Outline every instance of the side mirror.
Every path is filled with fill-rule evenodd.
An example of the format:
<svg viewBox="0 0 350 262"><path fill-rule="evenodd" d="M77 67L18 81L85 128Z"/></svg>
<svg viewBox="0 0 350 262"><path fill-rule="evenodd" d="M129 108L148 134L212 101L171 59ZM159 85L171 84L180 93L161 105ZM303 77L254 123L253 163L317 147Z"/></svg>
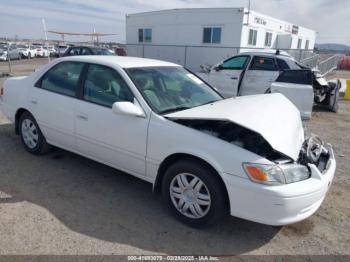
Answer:
<svg viewBox="0 0 350 262"><path fill-rule="evenodd" d="M222 66L220 65L218 65L213 68L215 71L220 71L222 68Z"/></svg>
<svg viewBox="0 0 350 262"><path fill-rule="evenodd" d="M138 106L130 102L115 102L112 107L112 110L114 114L129 116L141 117L145 117L145 115L142 109Z"/></svg>

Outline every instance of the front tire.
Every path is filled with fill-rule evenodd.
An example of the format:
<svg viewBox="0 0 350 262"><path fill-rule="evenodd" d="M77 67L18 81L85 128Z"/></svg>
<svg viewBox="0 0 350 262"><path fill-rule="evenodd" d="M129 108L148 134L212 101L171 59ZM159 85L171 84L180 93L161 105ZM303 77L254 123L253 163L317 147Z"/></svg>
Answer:
<svg viewBox="0 0 350 262"><path fill-rule="evenodd" d="M180 221L192 227L198 228L202 228L214 225L221 221L228 212L228 203L225 188L218 175L212 168L205 164L195 160L181 160L169 167L165 174L162 184L162 193L165 204L175 216Z"/></svg>
<svg viewBox="0 0 350 262"><path fill-rule="evenodd" d="M48 152L51 148L51 146L47 143L45 138L42 133L37 123L32 115L28 112L24 112L21 116L19 120L19 133L23 145L26 150L27 151L32 154L37 155L43 154Z"/></svg>

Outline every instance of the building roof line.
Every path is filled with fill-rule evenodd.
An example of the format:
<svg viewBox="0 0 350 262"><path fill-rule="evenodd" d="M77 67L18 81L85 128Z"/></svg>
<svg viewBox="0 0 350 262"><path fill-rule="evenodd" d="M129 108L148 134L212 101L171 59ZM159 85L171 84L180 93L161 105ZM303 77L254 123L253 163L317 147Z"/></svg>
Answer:
<svg viewBox="0 0 350 262"><path fill-rule="evenodd" d="M177 11L181 11L206 10L242 10L246 9L243 7L201 7L199 8L177 8L169 9L155 10L142 12L134 13L127 14L126 16L133 15L131 16L142 14L154 13L167 12Z"/></svg>

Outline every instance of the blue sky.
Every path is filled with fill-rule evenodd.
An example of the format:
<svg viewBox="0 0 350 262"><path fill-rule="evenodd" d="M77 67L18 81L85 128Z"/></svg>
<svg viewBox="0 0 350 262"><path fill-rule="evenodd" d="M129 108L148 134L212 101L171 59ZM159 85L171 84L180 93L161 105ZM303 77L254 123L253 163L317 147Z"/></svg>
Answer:
<svg viewBox="0 0 350 262"><path fill-rule="evenodd" d="M0 36L34 38L44 38L41 19L45 18L48 30L75 32L92 32L94 28L99 32L112 33L116 35L104 39L125 42L125 14L139 12L173 8L204 7L246 7L248 0L0 0ZM318 42L332 42L350 44L350 22L348 18L350 11L350 1L340 0L252 0L252 9L294 23L319 31ZM67 40L77 41L86 40L86 38L71 37ZM58 39L58 37L50 34L48 39Z"/></svg>

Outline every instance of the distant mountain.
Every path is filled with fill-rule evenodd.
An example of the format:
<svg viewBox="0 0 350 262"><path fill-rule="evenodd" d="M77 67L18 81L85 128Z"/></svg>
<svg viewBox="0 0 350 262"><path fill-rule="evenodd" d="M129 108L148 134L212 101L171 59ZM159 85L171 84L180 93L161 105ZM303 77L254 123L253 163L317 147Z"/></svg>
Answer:
<svg viewBox="0 0 350 262"><path fill-rule="evenodd" d="M319 49L320 50L337 51L344 52L349 52L350 50L350 46L345 45L343 44L328 43L324 44L315 44L315 48Z"/></svg>

